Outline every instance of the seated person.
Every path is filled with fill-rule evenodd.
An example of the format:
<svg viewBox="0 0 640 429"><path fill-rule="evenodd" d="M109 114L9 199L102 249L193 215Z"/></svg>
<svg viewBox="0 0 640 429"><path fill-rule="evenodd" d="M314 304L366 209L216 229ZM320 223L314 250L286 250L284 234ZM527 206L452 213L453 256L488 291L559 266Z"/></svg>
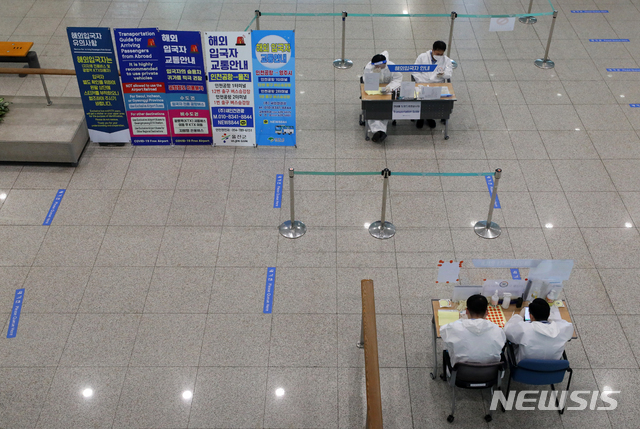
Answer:
<svg viewBox="0 0 640 429"><path fill-rule="evenodd" d="M364 71L366 73L379 73L380 75L379 80L380 84L388 84L385 88L380 90L383 92L390 92L400 87L402 79L402 74L398 72L391 73L386 65L394 65L394 63L388 60L388 54L386 50L380 54L375 55L369 63L365 66ZM368 126L373 134L372 141L377 143L381 143L387 138L387 133L386 135L388 120L368 120Z"/></svg>
<svg viewBox="0 0 640 429"><path fill-rule="evenodd" d="M446 47L446 43L442 41L435 41L432 48L433 49L419 55L414 64L428 65L437 64L436 69L432 72L413 73L412 75L416 83L441 83L451 78L453 69L451 59L445 55ZM427 123L430 128L435 128L436 124L433 119L428 119ZM424 120L421 119L416 122L416 128L422 128L424 125Z"/></svg>
<svg viewBox="0 0 640 429"><path fill-rule="evenodd" d="M505 333L498 325L486 319L488 303L485 296L477 294L467 298L467 319L461 319L443 326L439 330L447 349L443 355L445 372L447 371L449 358L451 368L458 362L467 363L495 363L501 361L501 353L506 341Z"/></svg>
<svg viewBox="0 0 640 429"><path fill-rule="evenodd" d="M513 315L504 327L506 338L516 346L516 358L518 363L524 359L539 359L558 360L562 358L566 342L572 338L574 331L573 325L559 317L559 313L549 322L550 311L550 305L543 299L538 298L529 303L530 322L526 322L521 315ZM526 310L522 309L521 314Z"/></svg>

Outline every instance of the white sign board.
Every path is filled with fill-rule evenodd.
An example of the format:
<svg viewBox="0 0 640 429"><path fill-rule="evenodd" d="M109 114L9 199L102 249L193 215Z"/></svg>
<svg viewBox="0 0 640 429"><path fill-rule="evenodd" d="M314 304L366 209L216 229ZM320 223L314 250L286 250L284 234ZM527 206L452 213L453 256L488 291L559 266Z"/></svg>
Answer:
<svg viewBox="0 0 640 429"><path fill-rule="evenodd" d="M364 78L363 76L364 84L364 90L367 91L378 91L380 87L379 86L380 73L364 73Z"/></svg>
<svg viewBox="0 0 640 429"><path fill-rule="evenodd" d="M205 63L207 76L207 88L212 117L213 133L213 146L255 146L255 118L251 34L247 32L204 32Z"/></svg>
<svg viewBox="0 0 640 429"><path fill-rule="evenodd" d="M415 89L416 87L415 82L402 82L401 85L401 89L400 96L404 99L415 99Z"/></svg>
<svg viewBox="0 0 640 429"><path fill-rule="evenodd" d="M516 17L508 18L504 18L491 18L490 23L490 27L489 31L513 31L514 29Z"/></svg>
<svg viewBox="0 0 640 429"><path fill-rule="evenodd" d="M404 119L420 119L421 106L421 102L393 102L392 117L393 120Z"/></svg>

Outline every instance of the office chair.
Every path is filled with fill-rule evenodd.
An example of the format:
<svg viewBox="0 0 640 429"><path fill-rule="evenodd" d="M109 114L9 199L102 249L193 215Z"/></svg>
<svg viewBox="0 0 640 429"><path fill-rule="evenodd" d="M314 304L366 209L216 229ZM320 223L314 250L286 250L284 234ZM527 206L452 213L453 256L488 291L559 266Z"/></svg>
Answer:
<svg viewBox="0 0 640 429"><path fill-rule="evenodd" d="M563 351L562 360L524 359L517 363L513 343L507 342L507 353L510 370L510 374L507 387L507 396L510 392L510 384L512 380L525 384L540 386L541 385L550 385L552 390L555 391L555 384L560 383L564 380L565 373L569 371L569 377L567 385L567 396L569 391L573 371L567 358L566 352ZM562 409L558 410L559 414L563 414L565 409L564 404ZM556 396L556 406L559 407L559 402ZM504 406L501 411L505 412Z"/></svg>
<svg viewBox="0 0 640 429"><path fill-rule="evenodd" d="M491 389L491 396L493 396L494 387L500 390L501 381L507 365L503 355L501 361L497 363L484 364L472 363L457 363L452 369L447 349L443 351L443 362L444 372L441 376L442 380L447 381L447 373L446 368L448 368L450 375L448 382L452 389L452 409L451 414L447 417L447 421L451 424L454 420L454 416L456 400L456 387L467 389ZM492 421L492 412L490 409L489 412L484 418L486 422Z"/></svg>

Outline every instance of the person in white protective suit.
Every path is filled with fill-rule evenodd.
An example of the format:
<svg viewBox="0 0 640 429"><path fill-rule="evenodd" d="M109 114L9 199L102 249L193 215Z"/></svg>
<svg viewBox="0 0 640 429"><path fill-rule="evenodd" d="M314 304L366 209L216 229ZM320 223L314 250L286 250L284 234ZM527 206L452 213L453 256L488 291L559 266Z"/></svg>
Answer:
<svg viewBox="0 0 640 429"><path fill-rule="evenodd" d="M505 332L496 324L486 319L488 303L485 296L477 294L467 298L467 319L461 319L445 325L440 328L440 332L447 349L443 354L444 369L446 374L449 366L454 367L456 363L493 363L500 362L502 350L506 342Z"/></svg>
<svg viewBox="0 0 640 429"><path fill-rule="evenodd" d="M388 93L400 87L402 79L402 74L398 72L390 72L386 65L394 65L394 63L387 59L389 56L387 51L383 51L382 53L374 56L371 61L364 67L364 73L379 73L380 77L379 80L380 84L387 84L387 86L380 90L382 93ZM386 131L387 131L388 120L368 120L367 123L369 128L373 134L372 141L378 143L382 143L387 137Z"/></svg>
<svg viewBox="0 0 640 429"><path fill-rule="evenodd" d="M446 43L442 41L437 41L433 43L432 49L419 55L414 64L423 65L436 65L436 69L430 72L411 73L416 83L441 83L451 78L453 69L451 59L445 55L446 47ZM435 128L436 122L432 119L427 119L427 123L430 128ZM421 119L416 122L416 128L422 128L425 120Z"/></svg>
<svg viewBox="0 0 640 429"><path fill-rule="evenodd" d="M516 346L516 358L518 363L524 359L540 359L557 360L562 359L565 345L573 336L574 328L572 324L562 319L556 307L553 317L549 321L551 311L548 303L544 299L538 298L529 304L531 322L526 322L521 315L513 315L505 325L504 330L508 340Z"/></svg>

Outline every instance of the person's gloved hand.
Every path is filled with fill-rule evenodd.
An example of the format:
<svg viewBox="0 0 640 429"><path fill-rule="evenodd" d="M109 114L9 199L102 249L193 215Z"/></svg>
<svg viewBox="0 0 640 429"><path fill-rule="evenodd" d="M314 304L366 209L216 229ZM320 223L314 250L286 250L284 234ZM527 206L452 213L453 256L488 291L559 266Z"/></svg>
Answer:
<svg viewBox="0 0 640 429"><path fill-rule="evenodd" d="M387 85L384 89L384 91L385 93L393 91L392 90L392 89L390 85Z"/></svg>

